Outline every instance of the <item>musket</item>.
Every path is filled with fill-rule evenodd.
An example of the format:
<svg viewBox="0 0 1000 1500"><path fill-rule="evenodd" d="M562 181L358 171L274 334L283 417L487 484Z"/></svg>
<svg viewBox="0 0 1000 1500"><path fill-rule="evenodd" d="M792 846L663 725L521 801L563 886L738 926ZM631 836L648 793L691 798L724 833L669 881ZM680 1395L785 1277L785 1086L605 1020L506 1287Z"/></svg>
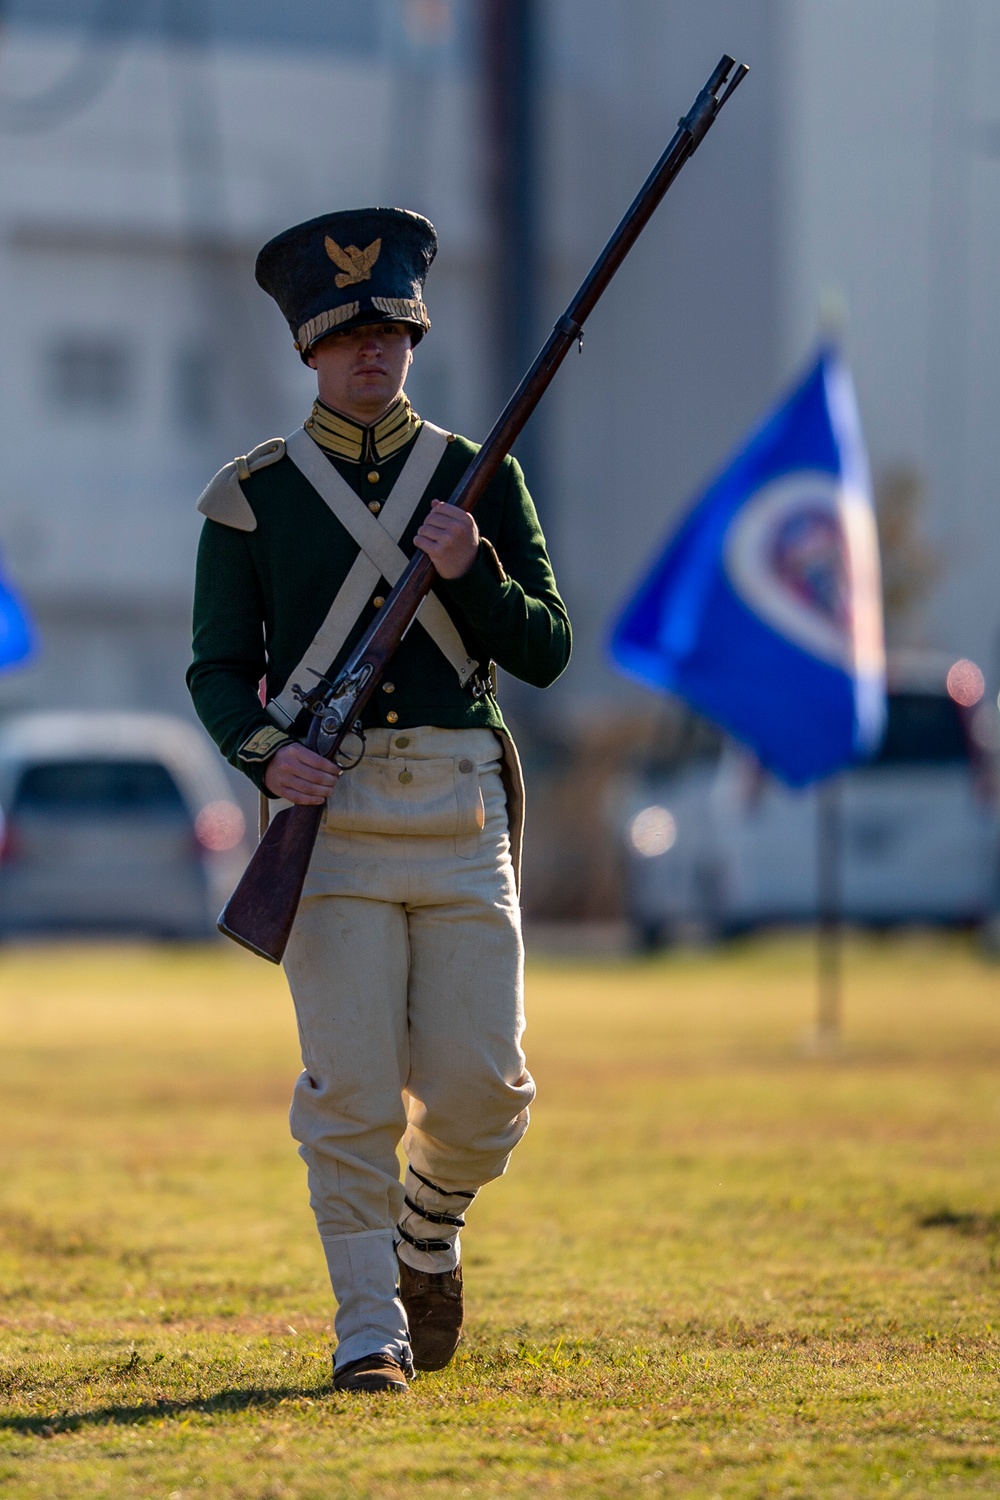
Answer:
<svg viewBox="0 0 1000 1500"><path fill-rule="evenodd" d="M721 109L749 71L727 54L721 59L647 179L450 497L450 503L471 513L573 345L582 339L584 323L677 175L704 138ZM219 918L218 930L258 955L278 964L281 960L291 931L324 809L323 805L294 805L276 813ZM311 690L297 693L312 715L305 745L348 770L337 758L347 737L360 729L360 717L436 576L429 556L418 550L334 681L324 678Z"/></svg>

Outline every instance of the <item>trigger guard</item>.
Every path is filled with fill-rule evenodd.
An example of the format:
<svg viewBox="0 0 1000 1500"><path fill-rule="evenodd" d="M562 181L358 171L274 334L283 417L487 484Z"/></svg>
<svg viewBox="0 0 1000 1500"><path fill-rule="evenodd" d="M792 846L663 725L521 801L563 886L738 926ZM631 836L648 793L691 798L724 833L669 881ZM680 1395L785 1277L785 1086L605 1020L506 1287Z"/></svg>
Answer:
<svg viewBox="0 0 1000 1500"><path fill-rule="evenodd" d="M356 767L364 756L366 748L366 739L365 734L359 723L349 732L356 738L360 740L360 749L355 757L340 758L344 755L343 744L333 756L334 763L343 771L348 771Z"/></svg>

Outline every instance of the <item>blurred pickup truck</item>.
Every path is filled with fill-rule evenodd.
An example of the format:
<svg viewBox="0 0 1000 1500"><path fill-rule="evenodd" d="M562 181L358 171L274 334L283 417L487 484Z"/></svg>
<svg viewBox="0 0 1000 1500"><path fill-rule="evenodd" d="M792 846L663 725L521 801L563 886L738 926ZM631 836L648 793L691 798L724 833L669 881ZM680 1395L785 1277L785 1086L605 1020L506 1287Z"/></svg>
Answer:
<svg viewBox="0 0 1000 1500"><path fill-rule="evenodd" d="M839 879L844 919L877 927L906 923L980 924L997 912L1000 821L996 774L1000 722L995 705L982 701L983 678L971 662L948 663L924 656L899 659L890 669L887 733L876 757L839 777ZM628 915L641 945L652 948L684 936L715 937L745 932L761 926L814 921L818 902L818 790L791 790L765 772L748 751L727 740L716 758L697 760L658 780L646 779L630 788L623 827Z"/></svg>
<svg viewBox="0 0 1000 1500"><path fill-rule="evenodd" d="M245 865L244 819L229 790L215 752L196 728L170 716L144 713L51 712L15 715L0 725L0 938L32 934L75 933L133 934L184 940L214 935L216 916Z"/></svg>

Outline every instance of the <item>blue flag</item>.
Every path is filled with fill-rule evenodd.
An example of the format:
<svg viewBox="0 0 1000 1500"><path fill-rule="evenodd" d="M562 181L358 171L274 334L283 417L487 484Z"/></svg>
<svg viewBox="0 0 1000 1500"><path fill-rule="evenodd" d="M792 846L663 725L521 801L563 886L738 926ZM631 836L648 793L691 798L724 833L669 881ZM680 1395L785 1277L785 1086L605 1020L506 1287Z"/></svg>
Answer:
<svg viewBox="0 0 1000 1500"><path fill-rule="evenodd" d="M885 674L878 547L867 461L853 387L847 367L836 351L825 348L800 384L759 426L691 510L620 613L609 644L613 660L623 672L650 686L675 693L751 747L764 765L792 785L806 785L875 752L885 726Z"/></svg>
<svg viewBox="0 0 1000 1500"><path fill-rule="evenodd" d="M7 585L0 573L0 670L18 664L31 655L34 645L32 629L25 609Z"/></svg>

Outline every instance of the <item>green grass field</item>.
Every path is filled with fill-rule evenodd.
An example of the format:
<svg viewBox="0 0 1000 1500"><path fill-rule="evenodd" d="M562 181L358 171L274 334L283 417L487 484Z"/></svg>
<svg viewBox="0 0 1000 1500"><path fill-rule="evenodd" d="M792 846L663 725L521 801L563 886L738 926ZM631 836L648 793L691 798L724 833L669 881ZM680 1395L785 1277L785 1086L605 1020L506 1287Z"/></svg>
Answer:
<svg viewBox="0 0 1000 1500"><path fill-rule="evenodd" d="M16 950L0 955L0 1496L324 1499L341 1496L901 1496L1000 1494L1000 974L961 940L910 939L850 946L844 1054L811 1060L803 1046L814 1002L812 955L805 940L753 944L723 953L582 965L533 963L529 973L528 1058L540 1086L532 1126L505 1179L482 1193L465 1234L468 1338L450 1370L418 1378L407 1400L329 1394L331 1299L285 1114L298 1059L282 974L236 951Z"/></svg>

